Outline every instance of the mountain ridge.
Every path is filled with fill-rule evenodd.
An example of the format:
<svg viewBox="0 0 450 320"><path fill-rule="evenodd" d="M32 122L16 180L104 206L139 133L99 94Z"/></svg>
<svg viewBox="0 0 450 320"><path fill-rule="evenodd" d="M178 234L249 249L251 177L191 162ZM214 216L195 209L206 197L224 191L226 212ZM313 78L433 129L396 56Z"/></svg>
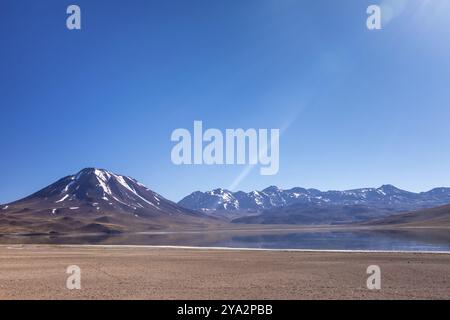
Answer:
<svg viewBox="0 0 450 320"><path fill-rule="evenodd" d="M207 211L234 211L238 210L251 211L260 211L300 204L333 205L364 205L373 206L378 208L389 209L399 212L406 210L428 208L445 204L450 203L450 188L442 187L437 187L425 192L416 193L400 189L390 184L386 184L376 188L362 188L345 190L341 191L337 190L321 191L317 189L296 187L285 190L275 186L268 187L260 191L256 190L248 192L239 191L233 192L220 188L204 192L198 191L194 192L180 200L178 204L183 207L194 210Z"/></svg>
<svg viewBox="0 0 450 320"><path fill-rule="evenodd" d="M114 173L104 169L86 168L75 174L66 176L30 195L19 200L0 206L0 233L42 233L47 234L70 233L110 233L205 227L227 223L264 224L298 224L311 225L350 224L382 219L397 214L442 206L450 203L450 188L440 187L424 192L416 193L400 189L388 184L375 188L363 188L340 191L334 190L326 191L310 188L295 187L286 190L276 186L270 186L260 191L256 190L248 192L239 191L235 192L220 188L205 192L196 191L176 203L165 198L131 177Z"/></svg>

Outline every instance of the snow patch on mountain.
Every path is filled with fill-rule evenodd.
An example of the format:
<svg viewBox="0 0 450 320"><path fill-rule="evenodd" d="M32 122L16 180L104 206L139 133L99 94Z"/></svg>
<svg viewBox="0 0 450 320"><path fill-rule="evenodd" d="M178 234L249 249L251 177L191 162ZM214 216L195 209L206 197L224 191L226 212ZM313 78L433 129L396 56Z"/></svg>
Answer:
<svg viewBox="0 0 450 320"><path fill-rule="evenodd" d="M59 203L64 201L70 196L67 194L65 195L59 200L55 201L55 203Z"/></svg>

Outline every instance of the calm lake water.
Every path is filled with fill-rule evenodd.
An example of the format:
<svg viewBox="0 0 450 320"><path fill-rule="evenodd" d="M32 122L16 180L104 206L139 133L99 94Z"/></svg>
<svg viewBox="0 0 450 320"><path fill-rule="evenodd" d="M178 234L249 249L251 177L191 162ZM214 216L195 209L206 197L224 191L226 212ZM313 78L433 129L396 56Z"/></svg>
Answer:
<svg viewBox="0 0 450 320"><path fill-rule="evenodd" d="M381 230L347 230L294 231L226 231L192 232L183 232L111 235L94 235L78 237L70 236L63 237L37 236L18 237L0 236L0 244L77 244L118 245L122 244L131 245L147 245L213 247L248 248L289 249L343 250L381 250L420 251L450 251L450 230L428 230L397 230L393 231Z"/></svg>

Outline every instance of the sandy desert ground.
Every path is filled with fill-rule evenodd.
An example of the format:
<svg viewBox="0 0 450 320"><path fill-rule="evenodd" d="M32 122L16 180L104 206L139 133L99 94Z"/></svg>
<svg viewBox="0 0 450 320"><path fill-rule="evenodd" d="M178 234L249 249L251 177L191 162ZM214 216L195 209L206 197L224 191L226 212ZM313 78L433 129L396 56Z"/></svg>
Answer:
<svg viewBox="0 0 450 320"><path fill-rule="evenodd" d="M211 249L205 250L176 248L68 246L0 245L0 299L450 299L450 254L398 253L353 253L222 250ZM373 264L381 266L382 290L368 290L366 286L366 267ZM81 290L67 290L66 285L66 268L70 265L78 265L81 269Z"/></svg>

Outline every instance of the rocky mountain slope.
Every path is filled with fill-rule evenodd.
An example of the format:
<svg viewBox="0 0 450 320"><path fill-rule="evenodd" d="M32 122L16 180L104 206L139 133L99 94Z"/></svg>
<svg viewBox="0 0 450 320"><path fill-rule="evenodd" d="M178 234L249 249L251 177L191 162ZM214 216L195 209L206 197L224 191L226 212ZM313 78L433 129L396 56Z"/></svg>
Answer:
<svg viewBox="0 0 450 320"><path fill-rule="evenodd" d="M199 212L184 208L156 193L134 179L126 176L116 174L106 170L93 168L86 168L76 174L65 177L37 192L25 198L12 203L0 206L0 233L54 233L81 232L97 232L110 233L130 231L162 229L179 226L187 227L207 225L211 219Z"/></svg>

